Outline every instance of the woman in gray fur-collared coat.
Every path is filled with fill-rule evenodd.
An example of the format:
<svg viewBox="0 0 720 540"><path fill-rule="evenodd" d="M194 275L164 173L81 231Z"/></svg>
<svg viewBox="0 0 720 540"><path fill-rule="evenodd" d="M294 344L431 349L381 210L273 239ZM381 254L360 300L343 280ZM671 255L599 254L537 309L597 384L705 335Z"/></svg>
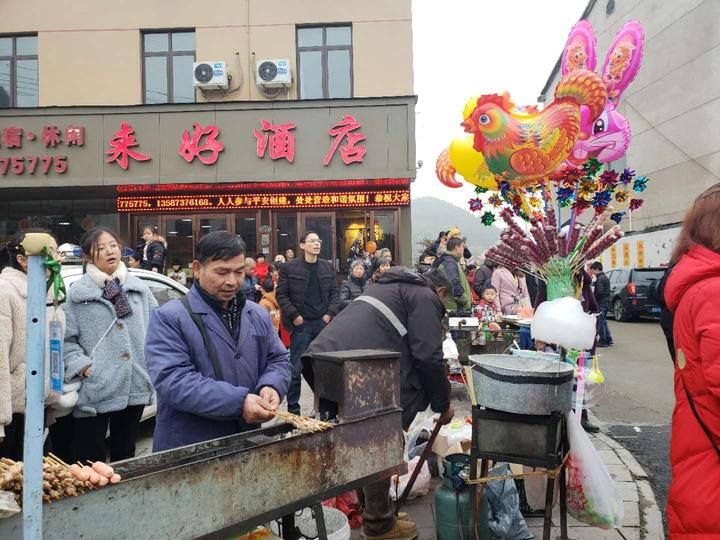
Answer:
<svg viewBox="0 0 720 540"><path fill-rule="evenodd" d="M86 233L80 244L87 264L85 275L71 287L64 307L67 318L67 328L64 347L66 381L79 377L83 379L74 413L75 419L74 446L77 460L106 461L105 436L109 425L110 461L116 461L134 457L136 436L143 409L154 400L154 391L144 358L144 342L151 311L157 307L157 303L147 286L138 278L129 274L121 261L120 242L112 231L99 227Z"/></svg>

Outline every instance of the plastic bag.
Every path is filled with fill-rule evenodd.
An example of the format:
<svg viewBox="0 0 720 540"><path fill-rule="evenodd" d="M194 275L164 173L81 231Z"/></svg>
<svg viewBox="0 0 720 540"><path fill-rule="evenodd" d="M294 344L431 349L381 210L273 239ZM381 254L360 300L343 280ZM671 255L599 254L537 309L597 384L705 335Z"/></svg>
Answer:
<svg viewBox="0 0 720 540"><path fill-rule="evenodd" d="M582 428L579 420L572 413L567 415L568 434L570 445L570 455L566 464L568 481L567 492L567 512L579 521L604 529L621 528L624 511L622 498L615 483L588 436Z"/></svg>
<svg viewBox="0 0 720 540"><path fill-rule="evenodd" d="M462 370L462 366L459 360L459 352L456 344L452 338L450 333L448 332L444 341L443 342L443 356L448 365L449 371L451 374L458 373Z"/></svg>
<svg viewBox="0 0 720 540"><path fill-rule="evenodd" d="M355 491L350 491L322 502L322 506L331 507L340 510L347 517L351 529L357 529L361 527L363 522L362 510L356 493Z"/></svg>
<svg viewBox="0 0 720 540"><path fill-rule="evenodd" d="M529 540L535 537L529 530L525 520L520 511L519 504L519 495L513 479L506 479L488 482L485 491L490 510L490 515L488 524L492 538L506 540ZM491 470L488 476L492 477L510 474L510 466L503 462Z"/></svg>
<svg viewBox="0 0 720 540"><path fill-rule="evenodd" d="M7 491L0 491L0 518L6 518L11 516L17 513L21 512L21 507L17 504L14 493Z"/></svg>
<svg viewBox="0 0 720 540"><path fill-rule="evenodd" d="M420 460L419 456L412 459L408 464L408 472L400 477L394 474L391 480L390 494L391 500L395 501L401 497L409 481L412 474ZM427 461L424 462L422 468L415 481L408 496L408 500L423 496L429 493L431 477Z"/></svg>
<svg viewBox="0 0 720 540"><path fill-rule="evenodd" d="M404 460L409 463L413 456L410 455L410 452L425 441L429 440L434 427L435 419L438 415L429 408L427 410L417 414L410 426L405 434Z"/></svg>
<svg viewBox="0 0 720 540"><path fill-rule="evenodd" d="M604 381L605 379L599 367L597 356L594 355L592 365L583 369L585 384L585 391L583 405L586 409L592 408L598 405L604 395L605 388ZM575 397L572 401L575 402Z"/></svg>
<svg viewBox="0 0 720 540"><path fill-rule="evenodd" d="M523 479L526 501L530 509L534 511L540 510L544 510L547 488L547 482L548 480L546 476L531 476ZM559 499L559 483L556 478L553 495L553 506L556 505ZM523 466L523 472L526 473L538 470L535 468Z"/></svg>

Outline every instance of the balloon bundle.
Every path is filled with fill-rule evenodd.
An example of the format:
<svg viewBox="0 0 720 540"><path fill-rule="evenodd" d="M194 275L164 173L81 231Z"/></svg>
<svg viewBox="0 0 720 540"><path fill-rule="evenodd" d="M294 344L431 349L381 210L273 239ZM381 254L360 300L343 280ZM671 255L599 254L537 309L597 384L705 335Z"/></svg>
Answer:
<svg viewBox="0 0 720 540"><path fill-rule="evenodd" d="M604 226L611 219L612 208L605 209L602 213L595 215L586 227L576 223L567 231L558 231L556 217L552 206L548 206L545 216L535 215L529 218L531 227L527 233L514 221L513 211L505 207L499 214L508 226L500 235L500 243L488 250L486 257L510 269L520 269L537 277L546 282L571 279L587 262L592 260L624 236L617 225L604 233Z"/></svg>
<svg viewBox="0 0 720 540"><path fill-rule="evenodd" d="M534 106L519 106L513 103L508 93L472 96L463 108L461 125L467 135L453 139L436 161L436 176L447 187L458 188L463 185L456 176L476 186L476 197L467 201L471 211L480 213L483 225L493 225L500 209L509 208L517 216L529 221L551 202L550 183L557 183L556 201L560 207L572 207L574 222L577 215L592 207L596 214L603 214L611 205L617 209L610 218L618 224L628 212L640 208L644 201L633 194L642 192L648 183L645 177L635 177L634 171L627 169L620 173L602 169L602 165L620 160L628 150L632 136L629 122L618 110L623 95L636 76L641 66L644 48L644 32L641 22L634 20L628 21L617 32L607 51L604 62L599 70L596 35L589 21L583 20L575 25L568 36L561 60L561 76L551 101L541 110Z"/></svg>

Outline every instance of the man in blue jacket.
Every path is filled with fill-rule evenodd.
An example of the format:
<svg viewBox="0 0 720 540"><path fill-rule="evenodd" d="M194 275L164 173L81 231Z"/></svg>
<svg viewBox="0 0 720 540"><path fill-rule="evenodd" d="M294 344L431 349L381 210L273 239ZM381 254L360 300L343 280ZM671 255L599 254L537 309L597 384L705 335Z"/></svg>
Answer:
<svg viewBox="0 0 720 540"><path fill-rule="evenodd" d="M272 412L278 408L289 386L292 372L288 352L280 340L267 311L253 302L247 302L241 288L244 277L245 244L239 237L225 231L217 231L204 236L197 245L197 258L192 264L195 282L185 299L171 301L153 312L147 334L145 352L149 372L158 395L158 409L152 451L160 451L213 439L256 428L259 424L272 418Z"/></svg>

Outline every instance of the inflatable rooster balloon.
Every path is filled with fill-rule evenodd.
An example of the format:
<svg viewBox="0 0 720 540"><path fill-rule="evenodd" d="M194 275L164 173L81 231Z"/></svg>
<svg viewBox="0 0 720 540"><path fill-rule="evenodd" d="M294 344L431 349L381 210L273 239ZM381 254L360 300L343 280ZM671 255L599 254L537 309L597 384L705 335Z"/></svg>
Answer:
<svg viewBox="0 0 720 540"><path fill-rule="evenodd" d="M509 95L482 95L466 104L462 126L471 137L455 140L438 158L436 172L440 181L451 188L462 185L454 178L458 171L468 182L484 188L497 189L496 179L507 180L514 189L536 184L557 170L567 158L581 135L581 110L585 110L591 126L601 114L607 103L606 86L599 75L593 71L577 69L562 78L556 88L554 101L540 112L519 111L511 101Z"/></svg>
<svg viewBox="0 0 720 540"><path fill-rule="evenodd" d="M602 113L598 118L591 120L589 110L583 109L581 113L581 130L584 135L579 138L567 160L568 165L575 167L583 164L590 158L594 158L602 164L618 160L627 152L631 139L631 131L628 121L616 109L622 94L633 80L639 70L643 56L644 36L643 27L639 21L629 20L617 33L608 51L602 70L602 79L607 91L607 100ZM561 60L562 75L567 76L578 70L595 70L597 62L595 34L589 21L583 19L574 26L568 38Z"/></svg>

